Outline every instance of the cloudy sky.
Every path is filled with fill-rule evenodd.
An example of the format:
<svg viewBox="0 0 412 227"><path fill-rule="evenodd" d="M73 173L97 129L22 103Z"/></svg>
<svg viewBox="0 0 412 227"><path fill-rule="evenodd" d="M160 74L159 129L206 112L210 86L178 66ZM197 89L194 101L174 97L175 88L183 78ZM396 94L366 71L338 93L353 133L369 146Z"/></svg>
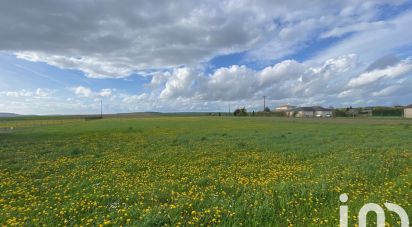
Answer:
<svg viewBox="0 0 412 227"><path fill-rule="evenodd" d="M266 96L270 109L281 104L336 106L334 107L407 104L412 102L412 0L312 0L258 0L159 1L71 0L23 0L18 1L0 1L0 112L13 112L23 114L74 114L95 113L99 111L100 100L104 100L104 112L159 111L165 112L184 111L227 111L229 103L234 107L246 106L250 110L263 109L262 96Z"/></svg>

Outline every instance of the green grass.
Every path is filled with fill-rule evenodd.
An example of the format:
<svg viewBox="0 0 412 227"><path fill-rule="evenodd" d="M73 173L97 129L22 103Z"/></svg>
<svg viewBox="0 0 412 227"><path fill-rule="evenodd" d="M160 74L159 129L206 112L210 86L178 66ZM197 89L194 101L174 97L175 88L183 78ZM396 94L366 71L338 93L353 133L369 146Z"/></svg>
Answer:
<svg viewBox="0 0 412 227"><path fill-rule="evenodd" d="M337 226L339 222L339 195L346 192L349 196L348 207L351 227L357 222L357 213L365 203L374 202L381 205L385 202L393 202L403 207L412 218L412 138L412 120L378 118L366 119L314 119L207 117L152 117L146 118L108 119L93 121L71 121L61 124L31 124L13 133L0 133L0 223L7 225L115 225L143 225L148 226L205 225L286 226L292 224L296 226ZM399 221L393 213L387 212L387 222L393 226Z"/></svg>

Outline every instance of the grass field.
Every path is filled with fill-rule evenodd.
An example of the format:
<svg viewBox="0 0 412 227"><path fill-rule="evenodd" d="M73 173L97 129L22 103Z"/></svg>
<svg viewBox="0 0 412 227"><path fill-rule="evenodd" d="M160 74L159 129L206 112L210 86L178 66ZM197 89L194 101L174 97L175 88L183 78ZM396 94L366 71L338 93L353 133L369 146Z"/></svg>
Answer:
<svg viewBox="0 0 412 227"><path fill-rule="evenodd" d="M385 202L393 202L403 207L412 219L412 121L397 119L333 119L293 120L281 118L185 117L153 117L148 118L108 119L92 121L71 121L64 124L31 124L23 129L0 134L0 222L4 225L22 225L35 226L44 224L53 226L74 225L96 225L183 226L187 225L262 226L339 226L339 194L348 193L350 227L356 224L358 211L365 203L374 202L381 205ZM396 226L399 221L393 213L387 212L387 225ZM0 122L0 126L9 127L11 122Z"/></svg>

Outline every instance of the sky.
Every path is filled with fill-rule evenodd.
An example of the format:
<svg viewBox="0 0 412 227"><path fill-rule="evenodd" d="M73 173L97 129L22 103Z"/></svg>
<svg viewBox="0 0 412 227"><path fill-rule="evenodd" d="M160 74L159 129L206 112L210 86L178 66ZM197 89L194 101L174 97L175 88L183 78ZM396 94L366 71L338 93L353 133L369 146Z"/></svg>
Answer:
<svg viewBox="0 0 412 227"><path fill-rule="evenodd" d="M250 111L263 109L263 95L270 109L283 104L302 106L320 105L326 107L368 106L383 105L387 106L412 104L412 0L312 0L234 0L182 1L90 0L22 0L18 1L0 1L0 112L9 112L21 114L92 114L100 112L100 99L105 113L142 112L146 111L173 112L200 111L205 112L228 111L228 107L245 107Z"/></svg>

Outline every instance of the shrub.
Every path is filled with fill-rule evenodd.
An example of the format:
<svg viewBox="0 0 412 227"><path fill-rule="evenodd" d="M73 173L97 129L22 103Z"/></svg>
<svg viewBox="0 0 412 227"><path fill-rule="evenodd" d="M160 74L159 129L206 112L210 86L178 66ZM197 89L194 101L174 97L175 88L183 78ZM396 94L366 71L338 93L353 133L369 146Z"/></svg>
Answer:
<svg viewBox="0 0 412 227"><path fill-rule="evenodd" d="M234 116L246 116L248 115L247 112L246 108L244 107L240 108L239 108L234 111Z"/></svg>
<svg viewBox="0 0 412 227"><path fill-rule="evenodd" d="M403 112L403 108L391 107L374 107L372 112L373 116L402 116Z"/></svg>

